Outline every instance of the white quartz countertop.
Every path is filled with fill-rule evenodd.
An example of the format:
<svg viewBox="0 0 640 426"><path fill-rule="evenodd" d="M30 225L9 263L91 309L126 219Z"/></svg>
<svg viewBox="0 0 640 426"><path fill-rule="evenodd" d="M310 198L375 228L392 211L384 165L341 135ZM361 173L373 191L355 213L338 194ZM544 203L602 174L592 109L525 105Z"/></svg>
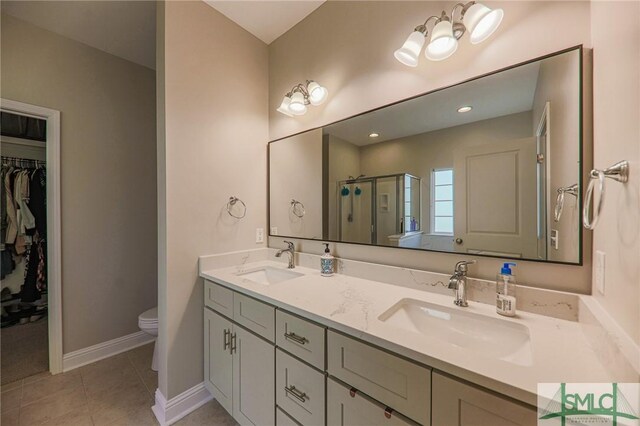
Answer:
<svg viewBox="0 0 640 426"><path fill-rule="evenodd" d="M514 319L499 316L492 305L470 301L467 309L453 306L453 294L449 296L339 274L323 278L317 270L297 266L294 271L302 273L301 277L274 284L264 285L239 277L238 273L265 266L286 269L285 265L279 262L264 260L236 266L200 271L202 277L355 337L428 366L535 406L537 399L537 384L549 382L611 382L616 378L601 364L582 331L580 323L520 311ZM529 329L532 353L532 365L518 365L439 341L435 338L379 320L380 315L404 298L418 300L442 306L523 325Z"/></svg>

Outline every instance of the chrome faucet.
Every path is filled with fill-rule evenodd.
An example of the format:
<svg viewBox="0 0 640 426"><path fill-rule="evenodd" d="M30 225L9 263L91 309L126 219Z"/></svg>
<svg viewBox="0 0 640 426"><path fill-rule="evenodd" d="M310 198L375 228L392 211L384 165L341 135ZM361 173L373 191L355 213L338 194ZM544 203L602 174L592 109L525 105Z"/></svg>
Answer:
<svg viewBox="0 0 640 426"><path fill-rule="evenodd" d="M470 261L461 261L456 263L455 268L454 275L451 276L448 287L455 290L455 295L454 304L461 307L468 307L467 296L467 269L468 265L477 263L474 259Z"/></svg>
<svg viewBox="0 0 640 426"><path fill-rule="evenodd" d="M282 256L283 253L288 253L289 255L288 269L292 269L295 267L294 260L295 248L294 243L288 241L284 241L287 245L287 249L282 249L277 252L275 256L278 258Z"/></svg>

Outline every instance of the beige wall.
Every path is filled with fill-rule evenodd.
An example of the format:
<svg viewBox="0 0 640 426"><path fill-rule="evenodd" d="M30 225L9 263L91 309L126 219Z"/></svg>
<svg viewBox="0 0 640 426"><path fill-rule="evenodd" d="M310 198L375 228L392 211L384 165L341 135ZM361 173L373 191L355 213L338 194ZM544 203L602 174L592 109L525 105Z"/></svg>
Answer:
<svg viewBox="0 0 640 426"><path fill-rule="evenodd" d="M492 2L490 6L505 8L505 18L498 32L482 44L472 45L465 36L454 56L442 62L430 62L422 57L417 68L405 67L394 59L393 53L424 16L438 13L444 6L448 11L454 3L420 2L346 2L327 2L271 45L269 51L270 137L274 139L329 123L396 101L572 46L590 43L590 2L571 1L561 2L523 1L519 2ZM519 282L542 287L569 290L585 293L590 291L591 269L590 251L584 254L584 266L543 265L531 262L519 262ZM338 244L338 252L353 258L378 261L448 273L461 255L441 254ZM290 118L275 111L278 102L291 85L306 78L314 78L329 89L329 100L322 106L310 109L304 117ZM500 266L500 259L482 258L471 272L475 276L493 279ZM562 31L545 31L544 28L562 28ZM312 250L315 244L302 244Z"/></svg>
<svg viewBox="0 0 640 426"><path fill-rule="evenodd" d="M554 222L554 211L556 203L557 189L579 183L580 170L579 157L579 139L580 111L578 101L580 94L580 79L577 71L580 65L579 52L572 52L546 59L541 62L533 107L532 128L535 136L544 112L546 103L550 103L548 128L550 149L546 156L546 164L550 171L547 186L549 190L547 212L547 230L558 230L558 249L553 248L547 239L547 255L549 260L570 262L579 257L579 233L581 229L579 206L577 198L566 193L562 216L560 222ZM586 141L585 147L591 147L590 141Z"/></svg>
<svg viewBox="0 0 640 426"><path fill-rule="evenodd" d="M165 48L158 55L158 71L164 80L164 92L158 96L162 103L158 105L159 123L165 125L159 129L159 171L159 194L160 242L159 277L160 285L159 318L161 322L161 369L158 386L166 398L170 398L203 381L203 281L197 275L197 256L264 246L255 242L256 227L266 228L266 189L268 126L268 59L267 46L203 2L193 2L159 2L159 44ZM241 220L230 218L225 207L230 196L240 197L247 205L246 217Z"/></svg>
<svg viewBox="0 0 640 426"><path fill-rule="evenodd" d="M339 197L337 185L339 181L346 180L350 176L357 177L361 174L360 169L360 148L349 142L332 135L327 135L328 153L327 163L328 171L328 178L327 189L328 193L327 208L328 239L336 241L338 238L338 222L339 212L338 205ZM370 238L370 230L367 235L355 236L353 240L361 240L365 241ZM361 234L359 229L354 232Z"/></svg>
<svg viewBox="0 0 640 426"><path fill-rule="evenodd" d="M277 227L277 235L322 239L323 234L322 225L322 128L272 143L269 148L270 192L270 227ZM292 198L304 204L304 214L302 218L295 215L291 203ZM296 212L301 214L300 206L296 206Z"/></svg>
<svg viewBox="0 0 640 426"><path fill-rule="evenodd" d="M155 117L155 75L154 71L2 14L1 97L61 111L61 169L63 349L66 353L139 331L136 316L157 304L156 244Z"/></svg>
<svg viewBox="0 0 640 426"><path fill-rule="evenodd" d="M630 181L624 185L608 180L606 199L601 218L594 233L594 250L606 252L605 285L605 294L601 295L595 288L595 272L593 294L636 343L640 344L640 134L640 9L639 2L593 2L591 6L592 16L592 39L594 51L593 77L594 81L594 164L596 168L603 169L624 158L630 162Z"/></svg>

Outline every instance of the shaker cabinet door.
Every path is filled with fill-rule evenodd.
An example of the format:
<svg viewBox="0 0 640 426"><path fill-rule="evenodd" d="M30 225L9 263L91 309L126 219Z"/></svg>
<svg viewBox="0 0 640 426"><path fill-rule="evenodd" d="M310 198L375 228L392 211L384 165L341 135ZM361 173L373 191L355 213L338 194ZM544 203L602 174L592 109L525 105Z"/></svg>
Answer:
<svg viewBox="0 0 640 426"><path fill-rule="evenodd" d="M220 404L230 413L232 413L233 363L233 358L229 348L230 341L232 330L232 323L227 319L208 309L204 309L204 343L205 355L204 360L205 386Z"/></svg>
<svg viewBox="0 0 640 426"><path fill-rule="evenodd" d="M238 326L234 326L233 336L231 342L233 354L233 416L238 423L243 426L257 425L262 426L275 425L275 349L273 345L267 342Z"/></svg>
<svg viewBox="0 0 640 426"><path fill-rule="evenodd" d="M448 426L452 425L469 426L534 426L538 423L535 409L472 386L466 384L434 372L432 376L432 426Z"/></svg>

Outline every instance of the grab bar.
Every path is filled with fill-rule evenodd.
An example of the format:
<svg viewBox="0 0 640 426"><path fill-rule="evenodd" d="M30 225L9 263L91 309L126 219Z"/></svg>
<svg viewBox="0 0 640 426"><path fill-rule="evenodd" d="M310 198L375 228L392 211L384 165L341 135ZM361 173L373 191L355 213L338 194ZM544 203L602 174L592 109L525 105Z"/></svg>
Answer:
<svg viewBox="0 0 640 426"><path fill-rule="evenodd" d="M598 222L605 198L606 192L606 177L618 182L625 183L628 181L629 171L629 165L628 161L621 161L604 170L593 169L590 173L590 181L586 193L583 208L583 224L586 229L593 230ZM591 208L592 200L594 196L596 181L598 184L600 195L592 216Z"/></svg>

